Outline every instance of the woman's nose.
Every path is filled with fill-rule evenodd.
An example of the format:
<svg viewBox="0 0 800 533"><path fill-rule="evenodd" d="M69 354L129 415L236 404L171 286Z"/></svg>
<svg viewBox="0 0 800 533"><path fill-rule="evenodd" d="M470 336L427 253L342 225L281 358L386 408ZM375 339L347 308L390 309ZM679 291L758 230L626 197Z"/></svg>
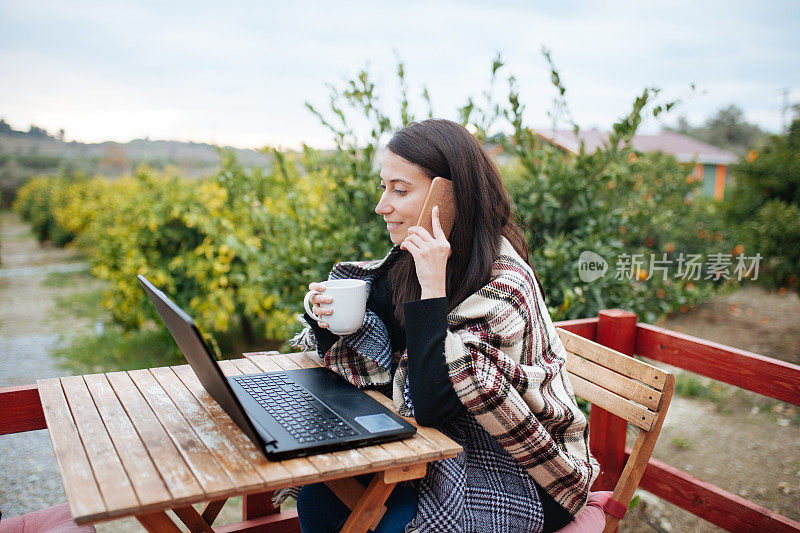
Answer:
<svg viewBox="0 0 800 533"><path fill-rule="evenodd" d="M384 192L375 208L375 212L382 215L390 213L392 210L390 203L386 199L386 193Z"/></svg>

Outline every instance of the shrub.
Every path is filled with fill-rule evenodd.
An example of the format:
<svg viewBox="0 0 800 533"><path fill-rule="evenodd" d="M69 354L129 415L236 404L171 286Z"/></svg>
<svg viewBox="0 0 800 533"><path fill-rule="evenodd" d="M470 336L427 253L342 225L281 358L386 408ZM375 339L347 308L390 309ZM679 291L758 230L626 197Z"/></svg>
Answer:
<svg viewBox="0 0 800 533"><path fill-rule="evenodd" d="M222 153L222 168L214 178L199 181L183 179L140 166L134 175L109 182L100 178L68 182L62 178L34 179L22 189L15 208L27 219L33 221L42 240L60 234L75 236L75 243L89 259L93 276L110 282L102 300L115 322L127 330L144 328L157 316L135 278L139 273L146 276L195 317L202 330L219 336L233 330L244 335L247 345L263 344L257 338L284 339L296 328L295 313L309 281L324 279L332 263L354 252L356 242L344 243L355 231L350 224L343 224L331 213L333 205L344 213L348 207L329 200L335 187L331 173L325 170L302 172L291 156L274 151L275 163L270 173L260 168L244 169L230 153Z"/></svg>
<svg viewBox="0 0 800 533"><path fill-rule="evenodd" d="M65 204L68 200L70 180L62 175L55 178L39 177L31 179L19 190L13 207L23 218L31 223L34 236L40 242L50 241L57 246L63 246L71 242L75 235L56 222L55 215L56 209Z"/></svg>
<svg viewBox="0 0 800 533"><path fill-rule="evenodd" d="M763 267L758 278L771 288L790 287L800 294L800 253L798 247L800 232L800 116L793 120L786 136L773 135L759 152L753 151L732 168L735 184L730 194L726 195L725 212L731 225L735 228L737 239L743 243L750 254L761 253L763 260Z"/></svg>
<svg viewBox="0 0 800 533"><path fill-rule="evenodd" d="M790 287L800 294L800 285L797 280L800 275L800 207L794 204L789 204L774 198L761 206L752 220L744 224L744 230L748 243L747 248L761 253L763 260L763 267L759 274L759 278L772 288Z"/></svg>

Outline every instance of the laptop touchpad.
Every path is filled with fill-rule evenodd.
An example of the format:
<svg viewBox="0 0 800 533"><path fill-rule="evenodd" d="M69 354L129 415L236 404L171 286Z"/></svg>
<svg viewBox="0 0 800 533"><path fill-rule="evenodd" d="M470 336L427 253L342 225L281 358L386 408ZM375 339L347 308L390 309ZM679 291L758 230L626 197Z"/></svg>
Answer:
<svg viewBox="0 0 800 533"><path fill-rule="evenodd" d="M354 420L367 430L373 433L377 433L391 430L402 429L402 426L385 414L375 414L363 416L355 417Z"/></svg>

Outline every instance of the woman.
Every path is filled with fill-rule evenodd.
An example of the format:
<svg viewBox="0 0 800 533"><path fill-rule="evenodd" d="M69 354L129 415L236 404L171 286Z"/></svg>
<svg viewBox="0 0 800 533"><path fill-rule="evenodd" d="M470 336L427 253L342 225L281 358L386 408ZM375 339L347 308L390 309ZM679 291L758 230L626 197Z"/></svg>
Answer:
<svg viewBox="0 0 800 533"><path fill-rule="evenodd" d="M374 211L384 218L394 248L380 261L336 264L329 278L357 278L367 280L369 295L364 325L354 334L338 336L327 330L327 323L304 316L309 327L294 339L296 346L319 351L326 365L359 387L378 387L391 395L399 412L445 433L465 448L458 457L432 463L422 481L398 486L389 498L378 532L401 531L553 531L567 524L585 503L589 487L600 469L588 450L588 429L566 377L565 353L547 312L541 287L528 261L526 241L520 228L513 222L509 198L494 164L476 140L460 125L443 119L412 123L396 133L387 146L380 175L381 198ZM298 513L303 531L336 531L347 519L348 509L322 484L303 486L298 497ZM434 208L432 234L416 224L432 179L437 175L453 181L456 217L451 235L446 239ZM332 301L320 283L311 283L308 289L323 292L311 299L318 317L330 312L319 305Z"/></svg>

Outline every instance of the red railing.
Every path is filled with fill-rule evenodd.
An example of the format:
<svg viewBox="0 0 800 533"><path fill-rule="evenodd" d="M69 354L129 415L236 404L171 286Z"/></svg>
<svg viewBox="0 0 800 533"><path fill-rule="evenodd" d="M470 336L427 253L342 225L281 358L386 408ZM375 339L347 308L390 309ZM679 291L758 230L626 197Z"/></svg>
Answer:
<svg viewBox="0 0 800 533"><path fill-rule="evenodd" d="M637 324L637 315L618 310L601 311L598 318L556 322L558 326L629 355L635 354L795 405L800 405L800 366L647 324ZM640 484L641 488L718 526L730 531L800 532L799 523L651 457ZM612 490L631 451L625 447L626 422L592 405L590 416L590 444L592 452L604 469L595 483L593 490Z"/></svg>
<svg viewBox="0 0 800 533"><path fill-rule="evenodd" d="M557 326L630 355L634 354L658 361L796 405L800 405L800 366L646 324L638 324L636 314L618 310L600 311L598 318L583 319L557 322ZM799 523L655 459L651 459L640 483L641 488L729 531L760 531L800 533ZM593 405L590 414L590 442L592 452L604 468L593 488L597 490L611 490L619 477L630 450L625 447L626 423L621 419ZM46 428L36 385L0 388L0 435ZM244 522L229 526L215 527L216 531L297 531L296 518L277 511L264 495L251 495L244 499Z"/></svg>

